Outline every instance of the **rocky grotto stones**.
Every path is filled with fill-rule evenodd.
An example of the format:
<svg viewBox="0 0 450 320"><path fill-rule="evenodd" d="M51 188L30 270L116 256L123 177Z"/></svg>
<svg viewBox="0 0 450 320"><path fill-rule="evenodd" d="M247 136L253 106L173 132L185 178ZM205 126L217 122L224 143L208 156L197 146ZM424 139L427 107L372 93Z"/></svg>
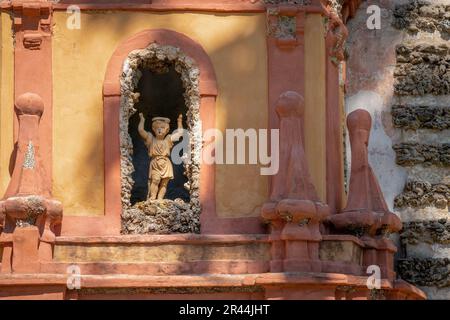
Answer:
<svg viewBox="0 0 450 320"><path fill-rule="evenodd" d="M434 184L424 181L408 181L403 192L395 198L394 203L395 208L409 207L416 208L423 208L429 206L433 206L437 208L443 209L447 208L450 200L450 184Z"/></svg>
<svg viewBox="0 0 450 320"><path fill-rule="evenodd" d="M450 244L450 222L446 219L439 219L441 220L429 221L413 221L404 223L402 231L401 236L402 243L414 245L423 242L430 244L436 243L443 244Z"/></svg>
<svg viewBox="0 0 450 320"><path fill-rule="evenodd" d="M292 4L303 5L307 5L311 4L311 0L262 0L263 3L268 4Z"/></svg>
<svg viewBox="0 0 450 320"><path fill-rule="evenodd" d="M413 143L402 143L392 146L396 153L396 164L403 166L411 166L419 164L429 165L446 166L450 166L450 143L446 143L439 145L432 145Z"/></svg>
<svg viewBox="0 0 450 320"><path fill-rule="evenodd" d="M160 234L183 233L199 233L199 217L189 204L180 199L173 200L158 200L141 202L136 204L129 209L125 210L122 215L123 221L123 227L122 232L125 234Z"/></svg>
<svg viewBox="0 0 450 320"><path fill-rule="evenodd" d="M432 4L430 1L416 0L405 4L397 5L393 13L394 18L393 22L393 26L399 29L405 29L411 33L417 33L418 31L431 32L439 31L445 37L450 36L450 5L440 4Z"/></svg>
<svg viewBox="0 0 450 320"><path fill-rule="evenodd" d="M120 143L121 159L121 184L123 233L155 233L190 232L199 233L199 217L201 210L199 196L200 162L202 143L202 132L200 118L200 101L199 80L200 72L198 67L192 59L184 54L179 48L152 43L145 49L132 51L125 62L121 79ZM183 85L185 102L188 108L187 119L191 157L185 164L185 171L188 181L185 187L189 190L191 202L182 204L178 201L167 200L160 202L149 201L142 203L138 203L132 206L130 201L132 188L134 183L132 176L134 169L132 161L133 147L132 141L128 131L129 118L136 112L134 105L139 99L139 92L136 91L141 74L140 68L147 68L154 72L161 73L167 72L169 65L174 65L176 71L180 74Z"/></svg>
<svg viewBox="0 0 450 320"><path fill-rule="evenodd" d="M442 130L450 128L450 107L423 106L403 105L394 105L391 112L394 126L398 128L415 130L420 129L429 129Z"/></svg>
<svg viewBox="0 0 450 320"><path fill-rule="evenodd" d="M396 81L394 85L394 92L398 95L410 95L414 96L427 94L440 95L450 94L450 60L449 47L444 44L437 45L431 44L422 44L418 45L408 44L403 44L398 46L396 50L397 56L397 64L394 73Z"/></svg>
<svg viewBox="0 0 450 320"><path fill-rule="evenodd" d="M441 259L437 258L420 259L418 258L411 258L398 261L398 271L401 278L407 281L420 286L435 286L440 288L450 286L450 259L446 258Z"/></svg>

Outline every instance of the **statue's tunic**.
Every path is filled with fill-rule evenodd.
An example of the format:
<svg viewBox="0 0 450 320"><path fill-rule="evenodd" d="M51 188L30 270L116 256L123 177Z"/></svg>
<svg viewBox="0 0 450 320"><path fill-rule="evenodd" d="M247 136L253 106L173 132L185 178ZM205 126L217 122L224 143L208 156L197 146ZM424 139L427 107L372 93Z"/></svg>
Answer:
<svg viewBox="0 0 450 320"><path fill-rule="evenodd" d="M173 180L173 167L170 158L171 150L173 143L171 139L171 135L167 135L163 140L156 139L153 135L149 134L151 142L151 144L147 146L151 160L149 168L149 180L157 179L156 180L168 178Z"/></svg>

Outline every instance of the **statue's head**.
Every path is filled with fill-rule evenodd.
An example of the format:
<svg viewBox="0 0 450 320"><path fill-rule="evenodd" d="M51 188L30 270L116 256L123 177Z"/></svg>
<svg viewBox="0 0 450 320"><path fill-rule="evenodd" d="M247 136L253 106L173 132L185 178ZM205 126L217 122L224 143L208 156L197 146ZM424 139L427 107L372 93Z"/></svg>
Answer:
<svg viewBox="0 0 450 320"><path fill-rule="evenodd" d="M163 139L169 132L170 128L169 123L170 123L170 119L162 117L156 117L152 119L152 129L157 139Z"/></svg>

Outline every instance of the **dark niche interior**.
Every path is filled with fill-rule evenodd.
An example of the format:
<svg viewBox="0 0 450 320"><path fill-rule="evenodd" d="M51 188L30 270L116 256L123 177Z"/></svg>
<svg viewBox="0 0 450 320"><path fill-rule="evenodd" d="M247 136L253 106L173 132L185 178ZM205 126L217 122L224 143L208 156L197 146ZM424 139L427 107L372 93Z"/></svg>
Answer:
<svg viewBox="0 0 450 320"><path fill-rule="evenodd" d="M145 120L145 130L151 133L152 117L165 117L170 119L170 135L177 127L177 119L179 114L183 114L183 126L186 130L186 118L187 108L183 94L184 90L180 76L176 71L173 65L169 65L164 72L154 72L148 69L141 68L142 76L138 84L138 91L140 94L139 102L134 106L138 111L129 118L129 133L131 137L133 145L133 150L132 161L135 171L132 177L134 181L134 185L131 194L131 204L133 205L138 202L145 201L148 193L149 164L151 159L149 158L147 149L143 141L138 132L139 117L139 113L143 113ZM173 200L179 198L186 202L190 201L189 193L183 185L187 182L187 178L184 174L184 164L173 164L174 178L169 182L165 199ZM179 142L175 142L174 146L182 141L183 137Z"/></svg>

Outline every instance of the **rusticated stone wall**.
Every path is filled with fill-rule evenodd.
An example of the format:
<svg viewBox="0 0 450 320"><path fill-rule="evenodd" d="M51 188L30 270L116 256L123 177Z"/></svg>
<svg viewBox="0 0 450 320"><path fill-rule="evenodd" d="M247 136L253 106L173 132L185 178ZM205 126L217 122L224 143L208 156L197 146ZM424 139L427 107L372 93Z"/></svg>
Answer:
<svg viewBox="0 0 450 320"><path fill-rule="evenodd" d="M417 130L418 129L429 129L442 130L450 128L450 107L421 106L407 105L394 105L392 108L392 115L393 123L396 128L403 129Z"/></svg>
<svg viewBox="0 0 450 320"><path fill-rule="evenodd" d="M412 259L399 260L398 269L404 280L414 283L420 286L432 287L445 288L450 286L450 258L445 258L433 259L427 258L423 259L415 258L410 258Z"/></svg>
<svg viewBox="0 0 450 320"><path fill-rule="evenodd" d="M396 161L398 165L405 166L411 166L419 164L429 165L444 166L450 166L450 143L445 143L441 144L433 145L414 143L402 143L392 146L396 152Z"/></svg>
<svg viewBox="0 0 450 320"><path fill-rule="evenodd" d="M370 160L389 205L402 218L404 228L398 240L397 271L400 278L417 285L426 292L431 299L450 299L450 215L449 211L450 189L450 0L393 0L389 1L366 1L360 8L355 18L349 22L350 36L347 42L347 84L346 108L348 113L357 108L366 108L372 115L374 122L370 146ZM369 16L366 12L368 5L378 4L381 9L381 30L368 30L366 23Z"/></svg>
<svg viewBox="0 0 450 320"><path fill-rule="evenodd" d="M416 45L414 40L412 43L403 44L398 46L396 50L397 56L397 62L394 74L396 81L394 88L397 95L405 95L422 96L426 94L441 95L445 95L450 93L450 57L448 44L420 44Z"/></svg>
<svg viewBox="0 0 450 320"><path fill-rule="evenodd" d="M406 207L415 208L424 208L430 206L442 209L447 209L450 201L450 184L434 184L424 181L416 181L412 180L407 182L404 191L395 198L394 202L395 208L402 208Z"/></svg>

